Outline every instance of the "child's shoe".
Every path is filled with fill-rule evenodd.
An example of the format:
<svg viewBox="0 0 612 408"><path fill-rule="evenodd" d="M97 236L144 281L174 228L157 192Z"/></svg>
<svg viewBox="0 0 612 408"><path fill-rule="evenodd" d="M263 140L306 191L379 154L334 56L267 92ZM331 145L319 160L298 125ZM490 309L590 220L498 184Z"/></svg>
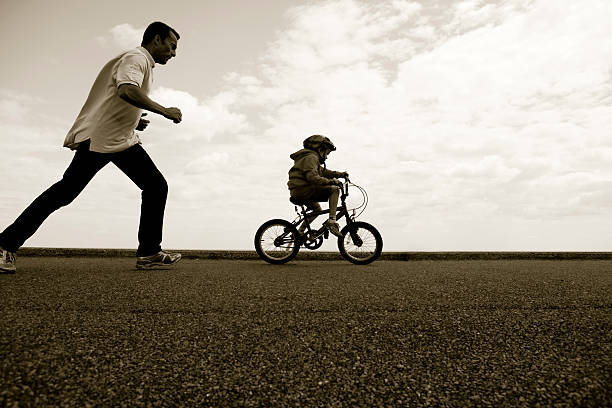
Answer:
<svg viewBox="0 0 612 408"><path fill-rule="evenodd" d="M335 220L329 219L322 224L332 233L332 234L338 237L343 237L339 229L339 225Z"/></svg>

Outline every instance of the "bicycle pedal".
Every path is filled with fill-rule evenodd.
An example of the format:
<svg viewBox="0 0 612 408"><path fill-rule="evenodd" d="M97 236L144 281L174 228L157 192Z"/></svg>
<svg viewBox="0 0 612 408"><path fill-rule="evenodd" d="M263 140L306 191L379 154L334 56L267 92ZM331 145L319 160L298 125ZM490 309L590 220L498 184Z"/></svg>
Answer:
<svg viewBox="0 0 612 408"><path fill-rule="evenodd" d="M323 234L325 239L328 239L329 237L329 231L330 230L326 229Z"/></svg>

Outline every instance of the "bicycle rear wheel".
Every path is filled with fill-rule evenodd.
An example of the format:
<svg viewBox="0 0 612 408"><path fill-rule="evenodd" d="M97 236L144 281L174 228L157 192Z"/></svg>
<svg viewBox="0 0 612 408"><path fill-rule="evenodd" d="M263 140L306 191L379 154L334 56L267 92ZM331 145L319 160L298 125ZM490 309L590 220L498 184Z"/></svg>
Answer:
<svg viewBox="0 0 612 408"><path fill-rule="evenodd" d="M382 251L383 242L380 234L374 226L365 222L354 222L341 229L342 237L338 237L338 247L341 254L345 259L352 263L362 265L369 264L378 258Z"/></svg>
<svg viewBox="0 0 612 408"><path fill-rule="evenodd" d="M274 219L266 222L260 226L255 235L254 244L258 255L264 260L272 264L283 264L295 258L299 250L300 246L297 229L289 222L281 219Z"/></svg>

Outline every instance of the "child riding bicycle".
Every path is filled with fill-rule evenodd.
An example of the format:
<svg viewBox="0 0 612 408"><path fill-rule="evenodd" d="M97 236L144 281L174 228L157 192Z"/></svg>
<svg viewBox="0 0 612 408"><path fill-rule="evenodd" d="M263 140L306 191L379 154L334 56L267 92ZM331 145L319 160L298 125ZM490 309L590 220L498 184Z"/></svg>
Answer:
<svg viewBox="0 0 612 408"><path fill-rule="evenodd" d="M302 247L311 250L315 250L321 247L325 239L330 238L330 232L337 237L338 250L345 259L356 265L366 265L374 261L381 255L383 242L380 232L372 225L366 222L356 220L367 206L368 198L365 189L349 181L347 172L339 172L326 169L325 162L329 154L336 149L330 139L321 135L313 135L303 141L304 148L290 155L295 163L289 171L288 187L291 195L291 202L296 205L297 217L292 221L277 218L266 221L257 230L254 237L254 244L257 254L265 261L271 264L284 264L295 258ZM350 208L347 200L349 193L349 187L359 190L364 201L358 206ZM320 229L311 229L311 222L319 215L329 213L329 217ZM318 203L329 200L330 209L323 211ZM335 217L347 221L341 232ZM337 177L346 178L345 184L340 182Z"/></svg>
<svg viewBox="0 0 612 408"><path fill-rule="evenodd" d="M290 158L294 160L294 165L289 171L288 187L292 198L308 203L307 208L312 211L322 211L319 202L329 201L329 219L322 224L334 235L342 238L336 218L336 213L341 183L337 178L347 178L349 173L329 170L325 167L325 162L330 152L335 151L336 148L329 138L321 135L313 135L304 140L302 149L290 155ZM298 232L303 235L307 227L318 215L312 215L299 226Z"/></svg>

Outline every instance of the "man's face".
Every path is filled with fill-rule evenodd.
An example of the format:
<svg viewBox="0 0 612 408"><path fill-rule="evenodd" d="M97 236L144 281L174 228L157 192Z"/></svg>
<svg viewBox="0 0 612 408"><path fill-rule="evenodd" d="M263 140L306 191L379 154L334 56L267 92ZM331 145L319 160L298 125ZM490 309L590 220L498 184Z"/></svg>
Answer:
<svg viewBox="0 0 612 408"><path fill-rule="evenodd" d="M155 51L152 56L153 56L155 62L163 65L167 63L171 58L176 56L177 41L176 35L171 31L166 38L162 40L160 36L156 36L155 41L156 46Z"/></svg>

